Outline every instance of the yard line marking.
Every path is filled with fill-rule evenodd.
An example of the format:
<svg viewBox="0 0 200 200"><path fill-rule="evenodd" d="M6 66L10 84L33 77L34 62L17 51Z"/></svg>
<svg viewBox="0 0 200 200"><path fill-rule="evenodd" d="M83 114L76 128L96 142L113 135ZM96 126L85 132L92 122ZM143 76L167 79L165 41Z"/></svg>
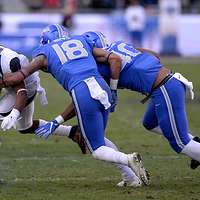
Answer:
<svg viewBox="0 0 200 200"><path fill-rule="evenodd" d="M12 160L17 161L32 161L36 160L37 161L54 160L69 160L73 162L81 162L82 160L82 158L78 159L75 159L71 157L65 156L67 157L41 157L36 156L32 157L22 157L12 158L14 157L8 158L9 157L5 158L0 158L2 162L3 161L11 161L9 160L14 161ZM145 155L145 160L154 159L180 159L183 157L176 155L178 156L174 155L167 155L169 156L163 155L164 156L158 155ZM87 158L90 159L90 157ZM84 159L85 161L85 156Z"/></svg>

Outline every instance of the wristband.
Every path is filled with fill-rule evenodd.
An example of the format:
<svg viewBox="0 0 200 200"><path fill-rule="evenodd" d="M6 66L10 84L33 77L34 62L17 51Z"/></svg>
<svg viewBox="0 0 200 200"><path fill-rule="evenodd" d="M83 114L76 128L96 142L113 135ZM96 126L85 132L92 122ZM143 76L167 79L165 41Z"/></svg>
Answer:
<svg viewBox="0 0 200 200"><path fill-rule="evenodd" d="M25 91L27 94L27 90L28 89L22 88L17 91L17 95L21 92Z"/></svg>
<svg viewBox="0 0 200 200"><path fill-rule="evenodd" d="M117 90L118 80L119 79L112 79L111 77L110 82L110 86L111 90Z"/></svg>
<svg viewBox="0 0 200 200"><path fill-rule="evenodd" d="M107 63L109 60L110 55L114 52L110 52L107 57Z"/></svg>
<svg viewBox="0 0 200 200"><path fill-rule="evenodd" d="M26 78L26 77L25 73L21 70L19 70L19 71L22 75L25 80Z"/></svg>
<svg viewBox="0 0 200 200"><path fill-rule="evenodd" d="M60 115L56 117L55 120L60 124L62 124L64 122L64 118Z"/></svg>

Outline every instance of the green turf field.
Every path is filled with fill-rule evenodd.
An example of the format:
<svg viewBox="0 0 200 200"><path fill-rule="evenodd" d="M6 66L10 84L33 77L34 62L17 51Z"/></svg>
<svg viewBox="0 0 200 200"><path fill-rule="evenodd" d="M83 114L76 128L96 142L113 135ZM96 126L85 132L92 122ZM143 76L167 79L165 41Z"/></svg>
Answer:
<svg viewBox="0 0 200 200"><path fill-rule="evenodd" d="M53 137L46 141L42 139L38 139L32 135L21 135L15 132L0 133L0 200L96 200L126 200L130 199L141 200L147 199L164 200L200 200L200 169L193 171L188 167L189 159L172 151L166 141L160 136L149 133L142 127L141 120L145 109L145 105L140 104L141 95L130 92L124 90L119 93L120 98L118 107L115 114L111 114L109 123L107 129L107 137L117 144L120 149L126 153L137 151L141 153L146 167L150 171L152 181L150 186L137 189L123 188L118 188L115 186L120 180L120 176L117 170L109 164L95 160L89 155L81 155L77 145L66 138L57 137ZM163 58L162 61L167 65L180 72L189 79L193 80L196 97L192 103L187 98L187 107L190 130L200 137L200 81L199 77L200 71L200 63L198 59ZM47 119L51 119L61 112L66 104L70 102L68 96L64 91L53 79L45 75L42 75L42 83L46 87L49 101L49 105L44 108L40 107L37 99L35 116ZM73 120L68 123L73 125L77 120Z"/></svg>

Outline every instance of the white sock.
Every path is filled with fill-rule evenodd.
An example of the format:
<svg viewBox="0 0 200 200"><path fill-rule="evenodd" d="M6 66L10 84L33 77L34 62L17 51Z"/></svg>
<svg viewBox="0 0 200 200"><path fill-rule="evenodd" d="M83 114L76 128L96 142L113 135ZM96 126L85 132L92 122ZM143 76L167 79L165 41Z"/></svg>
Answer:
<svg viewBox="0 0 200 200"><path fill-rule="evenodd" d="M195 137L189 132L188 134L190 139L193 139Z"/></svg>
<svg viewBox="0 0 200 200"><path fill-rule="evenodd" d="M109 162L117 163L119 164L128 165L128 155L124 153L117 151L109 147L105 146L102 146L100 147L94 151L92 152L92 156L97 159L102 160Z"/></svg>
<svg viewBox="0 0 200 200"><path fill-rule="evenodd" d="M160 135L163 135L163 133L160 127L161 126L158 126L154 128L149 130L150 131Z"/></svg>
<svg viewBox="0 0 200 200"><path fill-rule="evenodd" d="M59 125L59 127L54 131L54 135L63 136L69 136L70 131L72 127L73 126L69 126ZM42 120L44 119L39 119L39 126L45 125L47 122L48 121Z"/></svg>
<svg viewBox="0 0 200 200"><path fill-rule="evenodd" d="M123 180L126 181L131 181L138 180L138 178L135 174L132 169L125 165L119 164L115 164L115 165L119 170L121 174ZM105 139L104 137L106 146L111 148L117 151L119 151L117 147L113 142L106 138Z"/></svg>
<svg viewBox="0 0 200 200"><path fill-rule="evenodd" d="M191 140L183 149L181 153L185 154L186 155L195 160L200 162L200 143L197 142L193 140Z"/></svg>

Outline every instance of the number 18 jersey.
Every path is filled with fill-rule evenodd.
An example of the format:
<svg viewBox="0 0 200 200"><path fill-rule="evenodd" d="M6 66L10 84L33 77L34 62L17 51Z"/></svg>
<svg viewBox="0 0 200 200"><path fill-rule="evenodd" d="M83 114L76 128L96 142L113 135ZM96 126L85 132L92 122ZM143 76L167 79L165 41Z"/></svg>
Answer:
<svg viewBox="0 0 200 200"><path fill-rule="evenodd" d="M74 36L69 38L60 38L50 43L40 47L36 49L33 56L35 57L39 55L43 55L47 58L48 64L48 72L52 74L52 75L67 91L71 91L76 85L85 79L94 76L100 76L98 72L96 63L94 58L92 54L92 45L89 40L82 36Z"/></svg>

